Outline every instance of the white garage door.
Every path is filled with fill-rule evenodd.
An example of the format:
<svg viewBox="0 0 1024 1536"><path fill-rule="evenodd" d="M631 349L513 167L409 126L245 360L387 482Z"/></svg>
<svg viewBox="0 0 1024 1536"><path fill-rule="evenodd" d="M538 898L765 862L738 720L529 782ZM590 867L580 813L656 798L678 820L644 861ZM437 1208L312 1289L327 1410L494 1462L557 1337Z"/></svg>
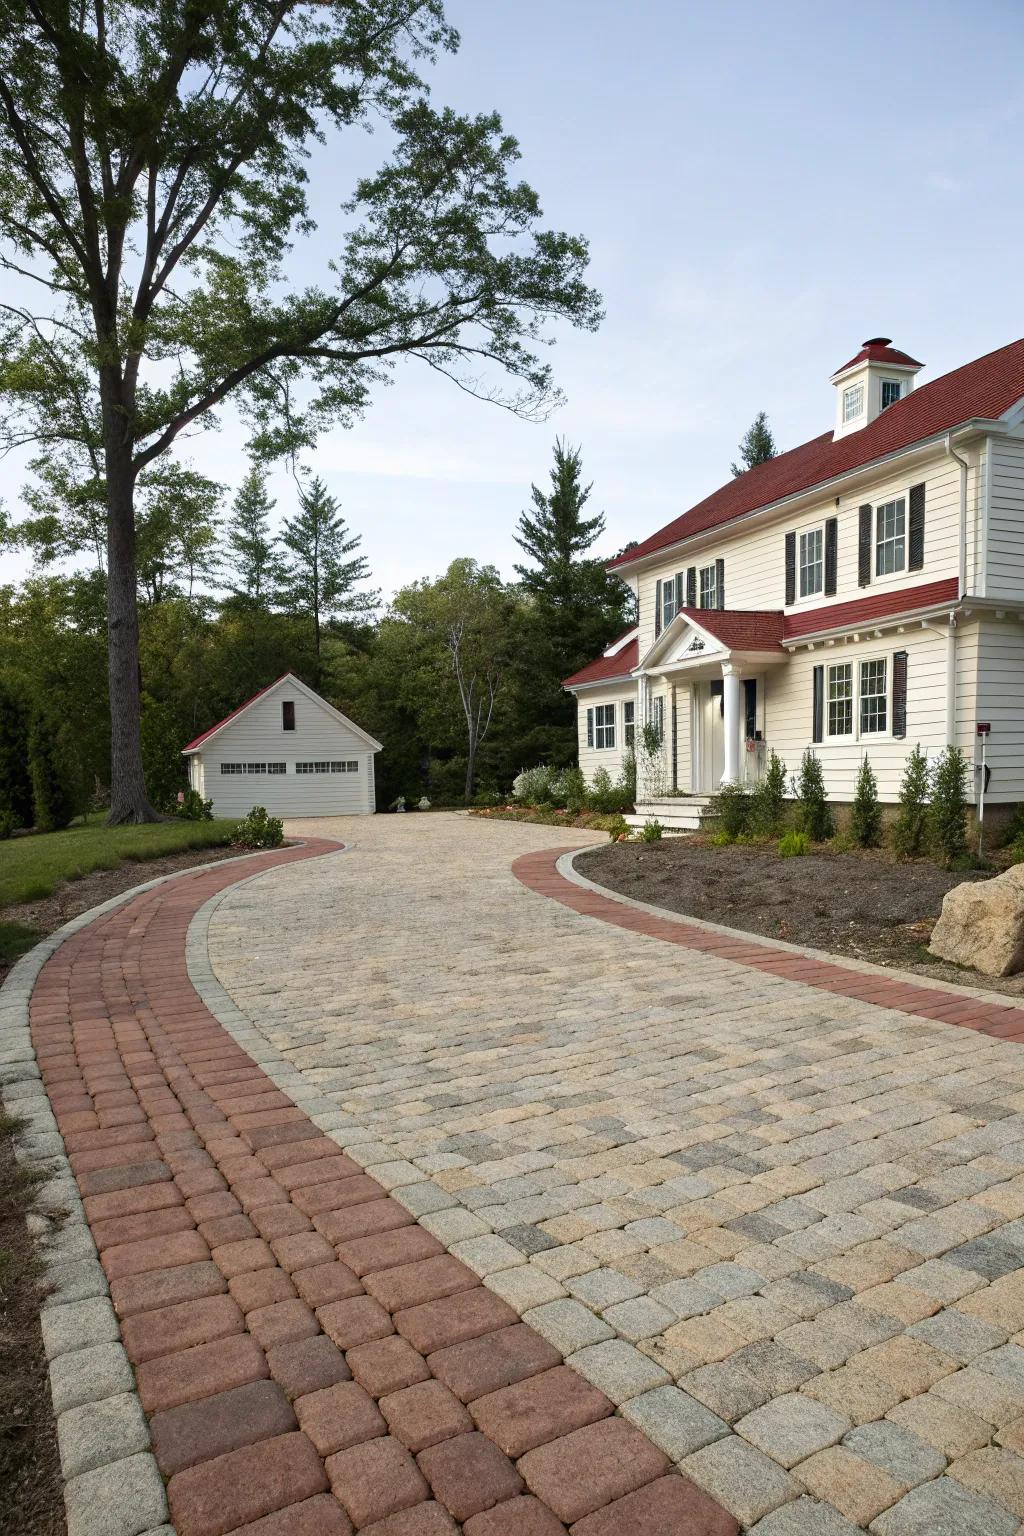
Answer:
<svg viewBox="0 0 1024 1536"><path fill-rule="evenodd" d="M261 805L276 816L302 816L368 814L373 810L373 753L362 752L339 758L282 759L250 761L225 757L217 761L204 763L204 794L213 801L215 816L242 817L255 805Z"/></svg>

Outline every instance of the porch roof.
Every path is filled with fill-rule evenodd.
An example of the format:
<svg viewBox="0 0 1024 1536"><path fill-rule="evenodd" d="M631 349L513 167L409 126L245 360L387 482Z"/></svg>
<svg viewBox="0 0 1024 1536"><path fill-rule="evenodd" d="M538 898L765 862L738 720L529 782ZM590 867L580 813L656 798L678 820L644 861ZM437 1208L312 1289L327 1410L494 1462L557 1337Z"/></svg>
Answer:
<svg viewBox="0 0 1024 1536"><path fill-rule="evenodd" d="M680 609L639 662L639 669L676 667L691 673L704 668L710 663L719 664L726 658L757 656L763 661L786 659L783 641L783 615L781 611L699 609L685 607Z"/></svg>

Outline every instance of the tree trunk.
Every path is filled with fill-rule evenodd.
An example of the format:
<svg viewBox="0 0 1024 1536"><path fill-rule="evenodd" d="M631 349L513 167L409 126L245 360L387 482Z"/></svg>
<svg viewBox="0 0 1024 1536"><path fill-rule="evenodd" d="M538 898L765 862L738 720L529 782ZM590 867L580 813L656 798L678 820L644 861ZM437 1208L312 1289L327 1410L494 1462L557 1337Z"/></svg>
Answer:
<svg viewBox="0 0 1024 1536"><path fill-rule="evenodd" d="M473 798L475 774L475 762L477 746L476 735L471 726L469 731L467 753L467 766L464 797L464 804L469 805Z"/></svg>
<svg viewBox="0 0 1024 1536"><path fill-rule="evenodd" d="M129 446L109 443L106 454L108 522L107 558L108 574L108 672L111 727L111 800L108 824L153 822L161 819L150 803L145 786L141 751L139 638L135 546L134 483Z"/></svg>

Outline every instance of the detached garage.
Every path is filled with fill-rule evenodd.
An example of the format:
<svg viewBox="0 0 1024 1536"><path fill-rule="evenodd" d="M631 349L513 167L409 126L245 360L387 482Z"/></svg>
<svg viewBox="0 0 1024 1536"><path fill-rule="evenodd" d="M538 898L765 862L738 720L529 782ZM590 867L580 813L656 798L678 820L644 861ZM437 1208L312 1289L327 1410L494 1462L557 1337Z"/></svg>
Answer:
<svg viewBox="0 0 1024 1536"><path fill-rule="evenodd" d="M375 813L374 758L381 745L292 674L285 674L185 747L191 787L212 803L216 817L242 817L256 804L279 816L359 815Z"/></svg>

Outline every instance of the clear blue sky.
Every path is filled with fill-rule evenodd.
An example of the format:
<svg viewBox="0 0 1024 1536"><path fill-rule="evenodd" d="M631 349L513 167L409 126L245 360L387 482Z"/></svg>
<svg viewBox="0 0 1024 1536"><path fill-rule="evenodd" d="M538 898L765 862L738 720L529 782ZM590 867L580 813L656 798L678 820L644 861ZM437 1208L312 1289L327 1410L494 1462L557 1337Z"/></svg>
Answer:
<svg viewBox="0 0 1024 1536"><path fill-rule="evenodd" d="M927 364L921 382L1024 333L1024 7L1016 0L835 4L753 0L450 0L449 16L463 34L462 50L431 73L434 99L467 110L498 109L523 146L522 174L539 190L547 224L584 232L592 244L592 280L605 296L607 318L598 335L562 333L552 356L568 404L545 425L529 425L466 397L419 365L404 364L361 424L324 439L313 464L340 500L385 593L466 553L513 572L512 530L533 481L545 480L555 432L582 446L585 470L609 522L603 553L650 533L725 480L741 434L763 407L782 447L792 446L832 426L831 373L870 335L884 334ZM219 436L193 445L196 464L225 480L242 473L241 435L228 421ZM324 213L350 190L354 165L345 152L313 159L318 204ZM385 148L379 140L357 141L362 170ZM295 277L313 277L318 267L296 251ZM279 479L280 506L292 499L287 479Z"/></svg>

